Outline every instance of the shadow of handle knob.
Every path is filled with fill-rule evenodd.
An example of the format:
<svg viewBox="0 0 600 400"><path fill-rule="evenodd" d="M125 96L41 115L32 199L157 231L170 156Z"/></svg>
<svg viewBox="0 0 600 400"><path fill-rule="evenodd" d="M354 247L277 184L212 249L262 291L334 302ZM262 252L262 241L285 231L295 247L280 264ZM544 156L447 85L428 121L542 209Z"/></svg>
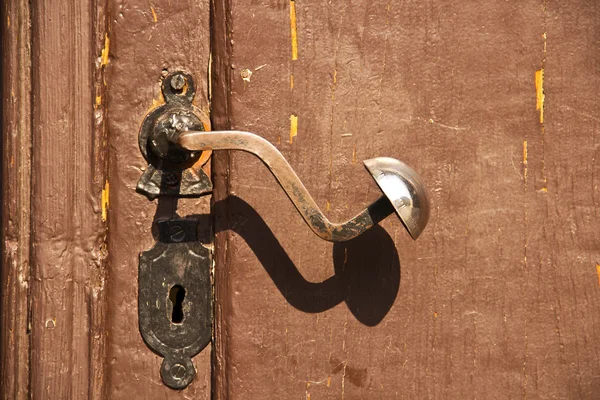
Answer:
<svg viewBox="0 0 600 400"><path fill-rule="evenodd" d="M364 161L365 166L371 174L384 194L356 216L343 223L333 223L324 215L285 158L270 142L248 131L204 131L183 131L178 137L178 144L184 148L193 151L216 150L238 150L250 153L261 159L271 172L311 229L322 239L335 242L346 241L356 237L395 211L413 239L417 239L424 229L429 219L430 207L427 190L414 170L402 162L392 158L380 157Z"/></svg>

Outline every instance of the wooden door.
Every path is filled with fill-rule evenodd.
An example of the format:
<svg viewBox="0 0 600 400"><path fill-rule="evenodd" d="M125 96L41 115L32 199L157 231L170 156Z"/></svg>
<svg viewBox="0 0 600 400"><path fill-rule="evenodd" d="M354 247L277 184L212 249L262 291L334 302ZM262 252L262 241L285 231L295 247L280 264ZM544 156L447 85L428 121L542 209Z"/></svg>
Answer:
<svg viewBox="0 0 600 400"><path fill-rule="evenodd" d="M1 4L2 44L3 209L1 389L4 398L125 398L310 399L549 398L594 399L600 391L599 364L600 237L598 233L597 162L600 14L594 1L457 2L357 1L350 2L258 1L89 0L76 2L10 0ZM391 217L351 242L332 244L315 237L260 161L247 154L216 151L206 169L214 180L214 195L168 203L161 209L134 190L145 163L137 147L137 133L146 112L161 103L160 77L179 68L192 74L198 87L194 104L211 117L213 129L243 129L262 135L283 153L325 213L333 220L348 219L381 194L361 162L376 156L393 156L413 166L430 189L432 211L429 225L418 241L412 241L397 218ZM156 217L212 213L202 235L209 247L214 235L214 342L194 359L198 376L185 391L172 391L162 384L159 373L161 358L146 347L137 329L137 255L154 244L152 224Z"/></svg>
<svg viewBox="0 0 600 400"><path fill-rule="evenodd" d="M597 146L600 73L598 40L600 15L596 1L517 1L339 1L335 2L279 1L252 2L233 0L216 10L226 16L227 36L216 50L229 56L216 73L228 77L229 89L213 102L213 114L227 115L227 122L212 127L250 130L264 136L281 150L331 220L347 220L381 193L361 163L377 155L399 158L414 167L429 187L433 207L429 226L415 243L398 220L392 217L354 241L334 245L321 241L308 229L261 163L246 154L231 153L215 177L229 196L216 211L216 336L216 393L220 399L392 399L551 398L592 399L600 394L598 339L600 335L599 288L598 181Z"/></svg>

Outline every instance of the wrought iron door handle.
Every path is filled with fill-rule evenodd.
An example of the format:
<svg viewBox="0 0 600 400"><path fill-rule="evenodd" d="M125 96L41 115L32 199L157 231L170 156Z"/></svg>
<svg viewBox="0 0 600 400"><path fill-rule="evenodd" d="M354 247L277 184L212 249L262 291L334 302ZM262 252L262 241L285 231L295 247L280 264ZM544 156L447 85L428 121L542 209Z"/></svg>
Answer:
<svg viewBox="0 0 600 400"><path fill-rule="evenodd" d="M311 196L283 155L268 141L253 133L241 131L183 131L171 140L190 151L225 150L238 150L250 153L261 159L271 172L311 229L320 237L325 240L336 242L349 240L359 235L395 211L413 239L417 239L427 224L430 212L430 205L427 190L415 171L407 165L393 158L381 157L365 160L364 164L384 194L378 199L354 217L344 223L334 223L328 220Z"/></svg>

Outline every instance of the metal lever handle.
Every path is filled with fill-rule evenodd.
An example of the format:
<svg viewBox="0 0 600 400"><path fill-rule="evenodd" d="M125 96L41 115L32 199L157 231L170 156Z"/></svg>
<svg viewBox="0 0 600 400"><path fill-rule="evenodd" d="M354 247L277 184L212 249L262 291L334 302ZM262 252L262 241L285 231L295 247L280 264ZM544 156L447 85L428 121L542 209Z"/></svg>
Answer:
<svg viewBox="0 0 600 400"><path fill-rule="evenodd" d="M364 161L365 166L377 183L384 194L356 216L343 223L333 223L324 215L285 158L271 143L259 136L249 132L233 131L182 131L175 139L180 146L191 151L220 150L241 150L252 154L261 159L271 172L311 229L322 239L335 242L346 241L356 237L395 211L413 239L417 239L424 229L429 219L430 207L427 190L414 170L405 164L393 158L379 157Z"/></svg>

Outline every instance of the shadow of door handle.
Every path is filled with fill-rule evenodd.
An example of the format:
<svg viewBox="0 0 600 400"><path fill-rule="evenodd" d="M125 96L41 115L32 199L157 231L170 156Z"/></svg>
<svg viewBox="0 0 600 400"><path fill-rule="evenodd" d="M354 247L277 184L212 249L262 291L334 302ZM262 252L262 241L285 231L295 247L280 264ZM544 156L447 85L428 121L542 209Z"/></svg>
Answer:
<svg viewBox="0 0 600 400"><path fill-rule="evenodd" d="M324 215L285 158L270 142L255 134L248 132L230 130L232 131L181 131L173 140L182 147L191 151L220 150L238 150L250 153L261 159L271 172L311 229L322 239L335 242L347 241L356 237L394 212L396 213L413 239L417 239L427 225L430 212L429 196L426 188L414 170L400 161L392 158L381 157L365 160L364 164L384 194L378 199L354 217L344 223L333 223Z"/></svg>

